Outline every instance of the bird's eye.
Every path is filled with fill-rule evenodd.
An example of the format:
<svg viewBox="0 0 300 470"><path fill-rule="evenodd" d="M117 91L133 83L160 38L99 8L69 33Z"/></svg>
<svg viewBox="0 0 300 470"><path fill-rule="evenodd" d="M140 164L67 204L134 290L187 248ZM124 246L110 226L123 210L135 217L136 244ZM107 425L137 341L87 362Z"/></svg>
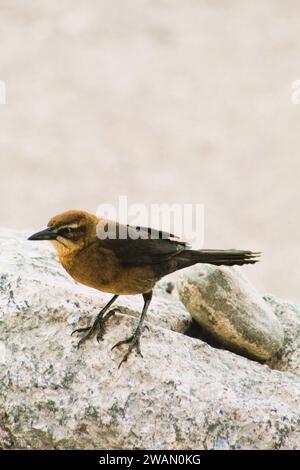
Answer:
<svg viewBox="0 0 300 470"><path fill-rule="evenodd" d="M65 227L63 228L58 231L59 235L64 236L70 234L72 231L73 230L69 227Z"/></svg>

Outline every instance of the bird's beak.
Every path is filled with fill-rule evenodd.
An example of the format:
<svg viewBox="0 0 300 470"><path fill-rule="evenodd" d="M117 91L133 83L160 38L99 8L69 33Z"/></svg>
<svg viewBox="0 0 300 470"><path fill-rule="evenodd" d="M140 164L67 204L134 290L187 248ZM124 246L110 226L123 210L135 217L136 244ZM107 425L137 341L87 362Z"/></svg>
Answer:
<svg viewBox="0 0 300 470"><path fill-rule="evenodd" d="M48 229L43 230L32 235L27 239L29 240L54 240L56 239L58 235L53 231L51 229L47 228Z"/></svg>

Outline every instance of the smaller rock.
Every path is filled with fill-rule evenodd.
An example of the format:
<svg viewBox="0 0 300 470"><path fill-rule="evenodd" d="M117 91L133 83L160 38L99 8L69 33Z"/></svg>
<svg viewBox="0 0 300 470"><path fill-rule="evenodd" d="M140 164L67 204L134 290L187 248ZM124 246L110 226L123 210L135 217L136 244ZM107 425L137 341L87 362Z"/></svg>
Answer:
<svg viewBox="0 0 300 470"><path fill-rule="evenodd" d="M239 268L215 267L208 265L200 265L187 270L179 279L178 288L180 299L195 320L214 338L218 341L221 346L250 358L261 361L265 361L271 358L283 347L284 337L283 328L270 307L242 274Z"/></svg>

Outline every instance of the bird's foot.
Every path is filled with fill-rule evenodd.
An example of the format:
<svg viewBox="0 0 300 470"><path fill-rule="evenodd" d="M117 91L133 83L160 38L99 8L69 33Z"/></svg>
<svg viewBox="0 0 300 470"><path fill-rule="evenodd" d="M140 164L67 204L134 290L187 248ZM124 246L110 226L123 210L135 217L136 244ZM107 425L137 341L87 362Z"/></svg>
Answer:
<svg viewBox="0 0 300 470"><path fill-rule="evenodd" d="M73 336L73 334L77 333L86 332L84 331L88 331L92 328L90 327L86 327L82 328L79 328L72 331L71 336Z"/></svg>
<svg viewBox="0 0 300 470"><path fill-rule="evenodd" d="M112 348L112 350L124 344L129 344L128 348L121 361L119 364L118 368L120 368L123 363L126 362L129 356L134 349L135 349L138 354L142 357L143 357L140 346L140 338L143 331L144 330L138 329L137 329L134 334L127 338L116 343Z"/></svg>
<svg viewBox="0 0 300 470"><path fill-rule="evenodd" d="M105 329L105 325L108 319L112 316L118 311L120 311L120 309L118 308L114 308L101 317L97 317L95 321L92 326L87 326L89 327L75 329L71 334L71 336L76 333L80 333L87 332L87 334L82 337L79 341L77 345L78 349L86 340L90 339L97 333L96 340L97 338L98 343L102 340L106 330Z"/></svg>
<svg viewBox="0 0 300 470"><path fill-rule="evenodd" d="M110 310L104 317L99 320L98 331L96 338L98 343L103 340L103 337L106 331L106 323L110 317L111 318L117 312L121 313L121 309L117 307L115 308Z"/></svg>
<svg viewBox="0 0 300 470"><path fill-rule="evenodd" d="M80 333L87 332L87 334L82 337L77 344L77 349L87 340L91 338L94 334L93 326L89 326L91 327L88 327L76 329L71 333L71 336L76 333Z"/></svg>

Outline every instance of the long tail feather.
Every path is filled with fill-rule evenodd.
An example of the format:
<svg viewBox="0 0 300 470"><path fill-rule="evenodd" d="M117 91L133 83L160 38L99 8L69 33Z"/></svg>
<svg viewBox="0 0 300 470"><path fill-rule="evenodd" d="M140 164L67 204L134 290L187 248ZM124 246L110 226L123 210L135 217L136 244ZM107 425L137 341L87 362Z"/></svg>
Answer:
<svg viewBox="0 0 300 470"><path fill-rule="evenodd" d="M259 261L260 252L254 252L243 250L235 250L185 250L172 259L171 262L172 262L170 272L199 263L211 264L219 266L221 265L228 266L250 264L254 264Z"/></svg>
<svg viewBox="0 0 300 470"><path fill-rule="evenodd" d="M196 254L192 255L198 260L197 262L210 264L217 265L223 265L230 266L234 265L253 264L259 261L260 252L254 252L243 250L196 250L198 251L190 250Z"/></svg>

